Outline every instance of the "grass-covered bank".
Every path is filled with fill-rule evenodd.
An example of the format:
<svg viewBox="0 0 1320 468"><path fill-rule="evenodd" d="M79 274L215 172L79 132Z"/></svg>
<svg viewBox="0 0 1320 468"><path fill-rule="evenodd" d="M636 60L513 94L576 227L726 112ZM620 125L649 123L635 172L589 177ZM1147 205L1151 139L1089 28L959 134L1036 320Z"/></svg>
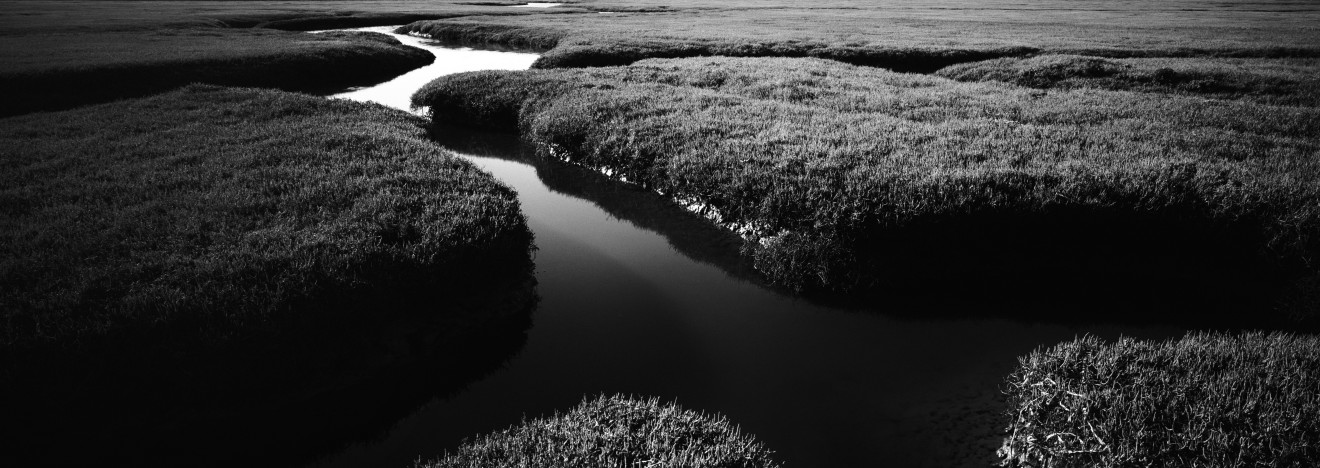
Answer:
<svg viewBox="0 0 1320 468"><path fill-rule="evenodd" d="M522 16L471 16L413 23L407 29L450 40L535 48L546 51L535 67L544 68L624 65L647 58L672 58L705 56L814 57L905 71L930 72L951 64L1041 52L1126 57L1320 57L1315 21L1320 17L1314 9L1271 2L1231 2L1211 10L1196 2L1177 0L1149 3L1036 0L1017 2L990 0L971 6L936 0L891 4L849 1L815 2L808 7L799 3L738 0L723 2L695 1L649 5L644 3L584 2L572 6L601 12L597 14Z"/></svg>
<svg viewBox="0 0 1320 468"><path fill-rule="evenodd" d="M569 31L535 25L519 26L473 22L466 17L451 21L421 21L402 27L402 32L422 35L448 43L507 47L545 52L534 64L533 68L565 68L627 65L647 58L674 58L712 56L753 57L810 57L830 59L852 64L887 68L901 71L930 72L953 64L1031 54L1038 50L1031 47L1007 46L972 48L914 47L870 47L799 41L778 42L732 41L706 41L669 37L652 39L634 36L635 31L595 31L575 35Z"/></svg>
<svg viewBox="0 0 1320 468"><path fill-rule="evenodd" d="M1320 58L1278 59L1192 58L1184 59L1162 58L1113 59L1071 55L1040 55L1027 58L1007 58L954 65L937 71L937 75L962 81L996 81L1043 89L1069 89L1088 88L1196 95L1221 99L1243 99L1268 104L1317 107L1320 101Z"/></svg>
<svg viewBox="0 0 1320 468"><path fill-rule="evenodd" d="M1313 336L1251 333L1240 335L1198 333L1162 343L1125 339L1109 344L1090 336L1034 352L1020 359L1020 368L1007 378L1007 391L1010 399L1008 436L999 454L1009 466L1060 467L1147 466L1151 467L1228 466L1306 467L1320 464L1320 352L1320 340Z"/></svg>
<svg viewBox="0 0 1320 468"><path fill-rule="evenodd" d="M590 201L610 215L639 227L662 235L674 249L693 260L720 268L728 275L767 286L761 276L752 266L750 260L740 254L743 241L737 234L711 223L706 219L679 206L663 196L634 185L624 184L602 177L597 171L536 154L536 149L517 138L510 138L509 132L483 131L469 126L447 125L433 125L432 138L446 148L464 154L515 161L535 167L537 178L553 191Z"/></svg>
<svg viewBox="0 0 1320 468"><path fill-rule="evenodd" d="M525 422L518 426L480 437L439 459L417 463L416 468L471 467L584 467L619 468L639 466L677 466L697 468L755 468L779 466L768 449L721 416L690 411L673 404L662 404L656 399L635 399L618 396L603 397L587 400L563 414Z"/></svg>
<svg viewBox="0 0 1320 468"><path fill-rule="evenodd" d="M992 83L966 83L818 60L705 58L645 61L628 67L476 73L441 78L419 91L413 103L431 106L435 118L521 129L523 136L557 157L603 170L707 211L725 223L743 229L758 267L778 282L809 290L862 291L897 282L920 282L932 277L958 277L968 286L1008 283L1018 291L1091 286L1090 281L1222 297L1256 283L1279 280L1269 274L1304 271L1320 250L1316 160L1320 110L1166 95L1088 90L1049 93Z"/></svg>
<svg viewBox="0 0 1320 468"><path fill-rule="evenodd" d="M311 34L260 29L199 28L166 28L152 31L115 31L61 35L38 35L4 38L8 59L0 69L0 83L11 95L0 116L16 115L41 110L56 110L161 92L195 83L308 91L341 89L349 86L378 82L432 62L435 58L427 52L401 44L395 39L381 34L349 32Z"/></svg>
<svg viewBox="0 0 1320 468"><path fill-rule="evenodd" d="M412 117L380 107L283 93L198 86L163 96L62 113L14 118L4 121L4 238L3 301L7 324L3 344L13 347L85 341L121 333L147 332L189 322L193 337L222 342L279 322L285 309L346 288L376 288L414 280L409 271L462 278L453 265L475 268L497 263L480 259L525 256L529 237L512 191L426 141L425 134Z"/></svg>
<svg viewBox="0 0 1320 468"><path fill-rule="evenodd" d="M535 299L529 287L531 238L513 191L426 140L422 119L379 106L272 91L193 86L177 92L68 111L15 117L0 121L3 172L0 181L0 312L4 313L0 347L6 384L6 432L23 431L23 439L88 431L121 438L135 434L118 426L169 424L141 414L207 415L205 408L271 407L274 415L325 395L323 387L370 386L380 369L431 364L425 357L445 349L461 335L478 335L525 314ZM175 447L192 447L215 427L204 422L170 429L139 427L188 439ZM108 457L153 455L134 441ZM54 451L41 456L92 456L90 451ZM96 413L117 411L120 417L95 418ZM242 439L256 428L220 438Z"/></svg>
<svg viewBox="0 0 1320 468"><path fill-rule="evenodd" d="M431 62L432 55L368 33L310 36L299 31L380 26L472 15L553 15L585 12L575 8L559 8L544 12L501 6L470 5L456 0L237 2L78 0L47 1L13 0L0 13L0 82L10 94L0 116L61 109L163 92L195 82L232 86L264 87L307 92L327 92L379 82Z"/></svg>

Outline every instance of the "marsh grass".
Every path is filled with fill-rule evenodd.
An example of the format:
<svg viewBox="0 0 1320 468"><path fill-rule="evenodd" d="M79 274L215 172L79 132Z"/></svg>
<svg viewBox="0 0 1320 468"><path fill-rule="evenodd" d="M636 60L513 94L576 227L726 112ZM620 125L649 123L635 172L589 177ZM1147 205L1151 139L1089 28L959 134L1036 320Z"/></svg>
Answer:
<svg viewBox="0 0 1320 468"><path fill-rule="evenodd" d="M1070 55L1042 55L1026 58L1015 57L954 65L937 71L937 75L961 81L996 81L1043 89L1067 89L1090 88L1193 95L1225 99L1243 99L1267 104L1308 106L1314 107L1320 104L1320 61L1313 59L1158 58L1116 59Z"/></svg>
<svg viewBox="0 0 1320 468"><path fill-rule="evenodd" d="M12 96L0 113L0 117L42 110L56 110L167 91L192 83L273 88L306 91L325 91L381 81L434 61L433 54L403 45L394 39L377 33L341 32L315 35L277 31L210 28L189 28L136 32L109 32L63 36L29 36L6 39L7 54L16 58L0 68L0 83ZM45 51L35 57L27 48Z"/></svg>
<svg viewBox="0 0 1320 468"><path fill-rule="evenodd" d="M534 14L539 12L499 7L477 6L454 0L360 0L268 2L250 1L162 1L147 3L131 0L69 0L57 2L38 0L10 0L4 13L0 15L0 36L16 36L94 33L112 31L147 31L161 28L192 27L248 28L273 26L280 30L284 20L300 25L299 20L336 19L340 21L360 20L345 27L363 27L408 23L407 19L446 18L458 15L501 15ZM392 23L378 23L388 17Z"/></svg>
<svg viewBox="0 0 1320 468"><path fill-rule="evenodd" d="M349 87L377 83L432 62L432 54L366 33L336 33L315 35L291 32L389 25L470 15L524 15L541 13L504 7L473 6L445 0L424 1L246 2L159 2L84 1L72 0L59 2L11 1L0 16L0 82L10 94L0 117L38 111L57 110L168 91L195 82L231 86L245 86L320 93L337 92ZM564 8L543 14L568 14L584 10Z"/></svg>
<svg viewBox="0 0 1320 468"><path fill-rule="evenodd" d="M521 9L499 8L484 8L497 5L487 5L460 3L437 7L432 2L403 6L402 11L392 10L375 5L355 5L365 10L341 10L321 13L311 12L288 13L281 15L251 15L235 14L219 16L208 20L229 27L242 27L265 28L292 31L306 31L357 28L408 24L415 22L466 17L475 15L496 17L544 14L571 14L584 12L572 7L564 7L541 11L528 11Z"/></svg>
<svg viewBox="0 0 1320 468"><path fill-rule="evenodd" d="M1110 467L1139 465L1153 467L1224 466L1309 467L1320 463L1320 389L1320 341L1315 336L1253 333L1240 334L1194 333L1177 340L1154 342L1125 338L1110 344L1089 336L1022 356L1019 367L1007 380L1006 390L1010 398L1008 436L999 452L1006 466L1063 467Z"/></svg>
<svg viewBox="0 0 1320 468"><path fill-rule="evenodd" d="M513 191L427 140L422 119L381 106L281 92L194 85L179 91L141 99L0 120L0 301L0 375L4 375L2 437L16 445L0 457L26 463L83 464L94 461L141 465L252 463L297 464L368 427L382 428L420 402L483 373L516 350L536 300L531 273L531 238Z"/></svg>
<svg viewBox="0 0 1320 468"><path fill-rule="evenodd" d="M579 6L608 13L525 16L470 16L409 24L408 31L467 42L513 46L528 45L545 52L535 68L618 66L644 59L710 56L766 57L813 57L909 72L931 72L952 64L1043 52L1121 57L1317 57L1320 51L1315 42L1317 13L1304 8L1283 12L1273 3L1234 2L1214 11L1192 2L1174 1L1116 6L1111 2L1064 2L1045 0L1022 2L979 1L975 7L943 1L906 2L902 5L844 1L803 5L784 2L734 1L713 3L698 1L663 5L669 9L647 9L655 5L596 2Z"/></svg>
<svg viewBox="0 0 1320 468"><path fill-rule="evenodd" d="M968 83L809 59L704 59L648 60L626 67L463 74L436 80L414 95L414 105L430 105L435 119L518 129L548 155L603 170L701 209L745 233L758 268L779 283L807 290L856 291L950 274L977 283L1003 278L1054 280L1076 286L1093 280L1141 283L1168 281L1172 290L1222 294L1223 286L1277 281L1279 272L1306 268L1317 252L1316 158L1319 115L1315 109L1097 90L1047 93L1001 84Z"/></svg>
<svg viewBox="0 0 1320 468"><path fill-rule="evenodd" d="M0 199L2 248L0 309L6 314L2 344L8 349L55 343L70 345L111 335L165 332L175 341L228 341L274 327L290 316L309 313L303 304L332 305L319 296L357 289L405 288L410 284L500 270L495 259L525 257L530 238L512 191L430 143L411 116L380 107L287 93L194 86L175 93L72 111L6 119L0 127L5 169Z"/></svg>
<svg viewBox="0 0 1320 468"><path fill-rule="evenodd" d="M564 31L534 26L510 26L495 24L473 23L458 23L441 25L423 21L401 26L396 32L403 34L419 34L444 44L470 46L479 46L485 48L508 48L526 51L544 52L555 48L565 36Z"/></svg>
<svg viewBox="0 0 1320 468"><path fill-rule="evenodd" d="M977 49L926 47L864 47L813 42L704 41L670 37L652 38L631 36L615 37L606 32L574 33L567 30L531 25L510 25L464 20L454 22L424 21L401 27L402 32L423 35L446 43L506 47L544 52L532 68L565 68L627 65L647 58L673 58L715 56L750 57L814 57L831 59L853 64L882 67L902 71L930 72L952 64L1033 53L1037 49L1026 47L992 47Z"/></svg>
<svg viewBox="0 0 1320 468"><path fill-rule="evenodd" d="M604 178L596 171L537 154L534 148L504 132L481 131L470 126L448 125L432 125L431 138L447 149L464 154L515 161L535 167L537 176L546 187L555 192L590 201L610 215L639 227L662 235L673 248L690 259L719 268L730 276L769 287L751 265L751 261L740 253L743 241L737 234L712 223L674 203L663 196L638 186Z"/></svg>
<svg viewBox="0 0 1320 468"><path fill-rule="evenodd" d="M673 404L661 404L657 398L636 399L619 396L600 397L586 400L566 413L529 421L508 429L479 437L437 460L416 463L417 468L471 467L586 467L617 468L642 466L678 466L698 468L712 467L743 468L780 466L772 458L772 452L721 416L690 411Z"/></svg>

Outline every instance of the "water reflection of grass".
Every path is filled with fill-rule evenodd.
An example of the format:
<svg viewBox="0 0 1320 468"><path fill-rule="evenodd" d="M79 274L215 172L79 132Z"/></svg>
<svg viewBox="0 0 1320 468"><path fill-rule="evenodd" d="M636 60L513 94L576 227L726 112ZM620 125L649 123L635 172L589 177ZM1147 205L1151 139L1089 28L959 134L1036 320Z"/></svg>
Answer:
<svg viewBox="0 0 1320 468"><path fill-rule="evenodd" d="M515 135L507 132L484 132L470 127L433 124L432 135L437 142L454 151L475 156L508 159L534 166L539 180L553 191L589 201L611 215L643 229L661 234L674 249L691 259L719 268L731 276L748 281L764 283L747 258L741 255L742 240L735 234L712 224L706 219L682 208L660 195L637 186L602 177L599 172L539 155Z"/></svg>
<svg viewBox="0 0 1320 468"><path fill-rule="evenodd" d="M270 91L195 86L174 93L63 112L8 118L0 125L5 167L0 185L0 274L5 384L5 431L46 450L55 442L133 446L132 440L166 440L171 449L123 448L129 460L167 458L173 449L223 447L222 441L246 441L210 461L261 449L285 454L332 442L357 417L327 418L324 402L351 402L342 395L382 391L372 379L404 383L388 390L408 399L359 402L365 409L417 404L420 394L436 390L435 380L399 370L419 370L460 381L508 355L518 345L454 347L461 336L520 337L535 297L530 288L530 234L512 191L427 141L420 118L378 106ZM262 414L269 426L242 429L216 424L230 410L242 415ZM40 452L42 457L100 456L96 450ZM259 433L300 443L263 443ZM474 371L460 370L475 362L486 362Z"/></svg>
<svg viewBox="0 0 1320 468"><path fill-rule="evenodd" d="M655 466L754 468L779 466L771 452L751 436L742 434L734 425L722 417L689 411L672 404L661 405L657 399L636 399L613 396L587 400L564 414L525 422L509 429L480 437L439 459L416 464L416 468L472 467L556 467L573 466L610 468L614 467Z"/></svg>

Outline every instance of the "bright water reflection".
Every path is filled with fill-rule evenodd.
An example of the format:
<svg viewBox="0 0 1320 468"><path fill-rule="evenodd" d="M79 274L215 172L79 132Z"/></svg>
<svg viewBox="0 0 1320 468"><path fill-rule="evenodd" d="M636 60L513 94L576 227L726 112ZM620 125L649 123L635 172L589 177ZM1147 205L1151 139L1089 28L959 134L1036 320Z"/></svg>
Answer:
<svg viewBox="0 0 1320 468"><path fill-rule="evenodd" d="M1022 353L1088 332L1111 339L1121 334L1148 337L1174 336L1179 330L1029 324L999 319L907 320L895 316L924 316L925 310L888 309L864 313L823 307L762 286L739 262L735 245L692 215L654 194L614 182L587 170L530 156L511 135L480 135L470 130L441 130L437 140L515 189L536 237L539 307L524 350L504 368L450 399L438 399L397 424L382 440L361 443L324 460L319 466L408 466L417 458L429 459L457 446L462 439L570 408L585 396L618 392L672 399L689 408L722 413L769 445L791 467L840 466L938 467L988 466L998 442L996 415L1003 409L997 387ZM409 91L396 90L380 102L406 102ZM486 67L482 62L459 62L474 70Z"/></svg>
<svg viewBox="0 0 1320 468"><path fill-rule="evenodd" d="M399 109L410 110L410 98L412 93L427 83L441 76L473 70L523 70L529 68L539 55L535 54L475 50L468 48L446 48L430 46L424 38L392 33L398 26L388 26L356 29L362 31L369 31L390 34L407 45L427 49L437 56L432 64L419 68L397 77L387 82L334 95L332 97L368 102L375 102Z"/></svg>

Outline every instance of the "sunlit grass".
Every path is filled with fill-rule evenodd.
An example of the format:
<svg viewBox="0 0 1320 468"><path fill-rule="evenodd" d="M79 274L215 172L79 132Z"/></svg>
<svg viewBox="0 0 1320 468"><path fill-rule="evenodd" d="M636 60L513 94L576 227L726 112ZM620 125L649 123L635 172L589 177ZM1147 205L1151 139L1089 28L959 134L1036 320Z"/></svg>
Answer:
<svg viewBox="0 0 1320 468"><path fill-rule="evenodd" d="M577 5L608 13L525 16L471 16L410 24L408 30L453 40L527 47L547 51L536 66L540 68L625 65L641 59L707 56L812 57L908 71L933 71L949 64L1037 52L1127 57L1320 57L1314 25L1319 18L1314 10L1271 2L1229 2L1211 10L1193 1L1171 0L1154 3L1068 2L1045 0L1014 2L992 0L969 4L938 0L899 3L840 1L803 3L742 0L711 2L698 0L685 2L629 3L594 2Z"/></svg>
<svg viewBox="0 0 1320 468"><path fill-rule="evenodd" d="M1315 108L1282 107L1166 95L1088 90L1049 92L998 84L968 83L810 59L704 59L647 60L627 67L474 73L441 78L414 95L415 105L430 105L436 118L517 129L551 155L610 172L700 208L747 233L758 268L778 282L802 288L865 289L883 281L881 271L914 240L957 239L947 231L978 232L990 246L1074 244L1078 253L1124 239L1154 250L1189 248L1191 256L1212 257L1236 250L1292 264L1308 264L1320 250L1314 233L1320 229L1317 186L1320 114ZM1190 247L1222 236L1224 251ZM903 230L921 235L892 237Z"/></svg>
<svg viewBox="0 0 1320 468"><path fill-rule="evenodd" d="M54 343L64 347L111 337L156 336L176 343L225 341L279 329L282 324L332 309L357 291L401 291L506 267L526 258L530 237L512 191L428 141L417 118L385 107L281 92L194 86L180 92L57 113L45 113L0 120L0 213L0 312L3 316L2 350Z"/></svg>
<svg viewBox="0 0 1320 468"><path fill-rule="evenodd" d="M618 468L648 466L707 468L755 468L780 466L772 457L772 452L721 416L690 411L673 404L661 404L658 399L635 399L618 396L602 397L587 400L565 413L525 422L517 426L479 437L438 459L416 464L416 468L483 467L493 468L514 467L581 467Z"/></svg>
<svg viewBox="0 0 1320 468"><path fill-rule="evenodd" d="M8 59L0 69L0 82L13 96L0 112L0 117L41 110L56 110L167 91L193 83L276 88L288 90L329 90L381 81L432 62L435 58L425 51L405 46L389 36L372 33L349 33L311 34L264 30L215 28L167 28L151 31L120 31L9 37L0 39Z"/></svg>
<svg viewBox="0 0 1320 468"><path fill-rule="evenodd" d="M1178 340L1154 342L1123 339L1110 344L1090 336L1034 352L1020 359L1020 366L1007 380L1011 422L1001 455L1012 466L1057 467L1142 467L1234 466L1307 467L1320 463L1320 348L1320 340L1313 336L1251 333L1240 335L1195 333Z"/></svg>
<svg viewBox="0 0 1320 468"><path fill-rule="evenodd" d="M1193 95L1225 99L1243 99L1269 104L1315 106L1320 104L1320 59L1149 58L1129 59L1111 59L1070 55L1043 55L1027 58L1007 58L954 65L938 71L937 75L963 81L997 81L1044 89L1067 89L1090 88Z"/></svg>

